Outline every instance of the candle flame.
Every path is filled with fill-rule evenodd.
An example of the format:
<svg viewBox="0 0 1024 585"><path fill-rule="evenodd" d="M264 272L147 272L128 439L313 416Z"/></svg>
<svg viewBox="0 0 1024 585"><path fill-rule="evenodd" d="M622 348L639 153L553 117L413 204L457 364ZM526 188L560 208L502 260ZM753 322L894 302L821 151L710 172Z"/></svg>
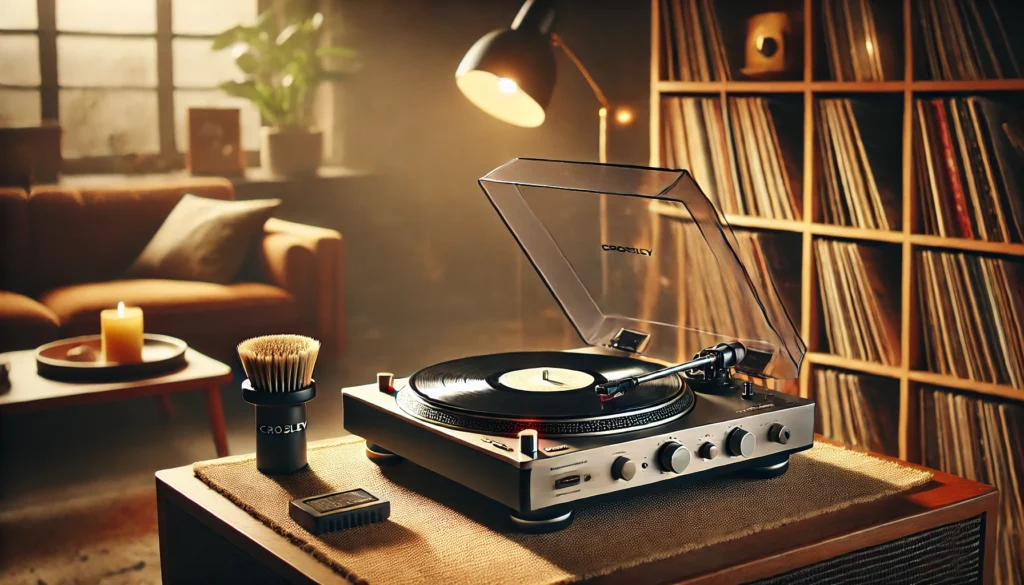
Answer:
<svg viewBox="0 0 1024 585"><path fill-rule="evenodd" d="M123 301L118 303L117 309L118 315L119 318L123 318L125 315L125 305Z"/></svg>

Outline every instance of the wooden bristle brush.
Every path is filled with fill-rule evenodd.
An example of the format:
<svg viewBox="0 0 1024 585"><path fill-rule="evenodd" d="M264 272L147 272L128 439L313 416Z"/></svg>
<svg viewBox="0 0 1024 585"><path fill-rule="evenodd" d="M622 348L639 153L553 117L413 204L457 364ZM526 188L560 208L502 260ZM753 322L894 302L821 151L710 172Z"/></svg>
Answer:
<svg viewBox="0 0 1024 585"><path fill-rule="evenodd" d="M321 345L319 341L305 336L287 334L261 336L245 340L237 346L237 351L245 372L254 390L265 392L293 392L309 386L313 380L313 371Z"/></svg>

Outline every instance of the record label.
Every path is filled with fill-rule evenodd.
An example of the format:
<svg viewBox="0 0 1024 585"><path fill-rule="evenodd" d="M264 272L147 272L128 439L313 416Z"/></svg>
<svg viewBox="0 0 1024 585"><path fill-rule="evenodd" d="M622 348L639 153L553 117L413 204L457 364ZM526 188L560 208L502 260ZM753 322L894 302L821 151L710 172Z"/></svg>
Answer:
<svg viewBox="0 0 1024 585"><path fill-rule="evenodd" d="M537 367L510 371L500 376L497 381L502 385L517 390L532 392L554 392L574 390L585 388L594 383L595 379L592 375L582 371L553 367Z"/></svg>

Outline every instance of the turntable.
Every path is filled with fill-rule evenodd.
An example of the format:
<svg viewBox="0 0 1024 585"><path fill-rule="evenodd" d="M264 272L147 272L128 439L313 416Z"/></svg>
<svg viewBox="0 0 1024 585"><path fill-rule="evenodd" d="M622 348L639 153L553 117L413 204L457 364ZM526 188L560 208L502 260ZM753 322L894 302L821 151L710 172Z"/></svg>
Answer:
<svg viewBox="0 0 1024 585"><path fill-rule="evenodd" d="M576 508L606 499L631 496L725 473L765 478L785 473L790 455L813 446L814 402L767 389L768 381L797 377L805 348L774 287L744 267L756 260L741 249L728 225L686 171L517 158L479 180L484 192L587 346L575 351L522 352L468 357L429 366L402 380L381 373L376 384L343 389L344 428L367 439L367 455L379 463L408 460L464 485L509 508L513 526L524 532L547 532L568 526Z"/></svg>

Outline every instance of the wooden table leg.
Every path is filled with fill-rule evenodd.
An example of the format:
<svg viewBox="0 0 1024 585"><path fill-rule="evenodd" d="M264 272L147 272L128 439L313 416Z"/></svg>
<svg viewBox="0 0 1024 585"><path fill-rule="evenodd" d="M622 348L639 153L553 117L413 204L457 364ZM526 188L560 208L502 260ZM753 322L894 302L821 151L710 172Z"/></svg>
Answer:
<svg viewBox="0 0 1024 585"><path fill-rule="evenodd" d="M165 393L157 395L160 414L164 420L171 420L174 414L173 407L169 398L169 394Z"/></svg>
<svg viewBox="0 0 1024 585"><path fill-rule="evenodd" d="M226 432L226 426L222 402L220 392L220 388L216 386L206 389L206 400L209 419L218 457L223 457L229 454Z"/></svg>

